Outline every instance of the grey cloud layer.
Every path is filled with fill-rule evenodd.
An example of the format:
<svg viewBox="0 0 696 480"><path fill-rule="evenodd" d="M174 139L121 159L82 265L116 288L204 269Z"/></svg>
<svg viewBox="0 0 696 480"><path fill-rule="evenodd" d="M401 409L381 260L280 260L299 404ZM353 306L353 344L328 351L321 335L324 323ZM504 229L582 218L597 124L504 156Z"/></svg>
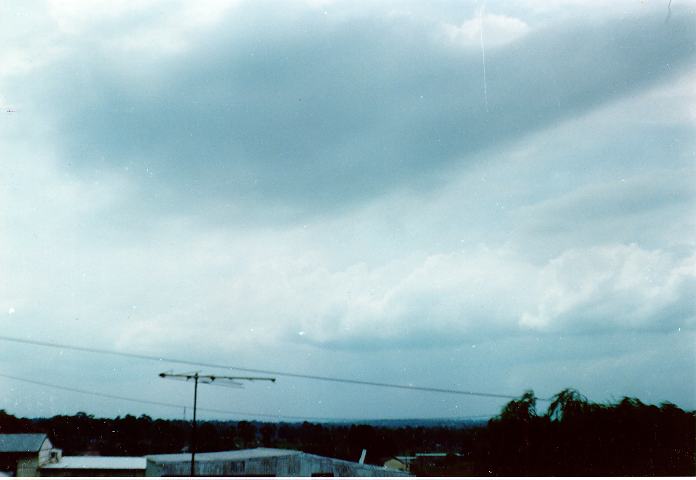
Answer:
<svg viewBox="0 0 696 480"><path fill-rule="evenodd" d="M150 61L97 44L71 45L76 54L49 69L41 88L49 94L37 106L55 116L69 162L84 168L134 168L150 172L154 185L195 201L211 199L294 205L304 209L319 210L373 197L401 183L421 187L477 151L499 146L655 82L694 64L692 14L683 14L666 25L656 16L608 21L600 25L568 23L545 29L487 52L488 112L484 104L480 51L447 43L437 33L438 25L400 17L357 22L331 22L303 12L290 20L275 15L262 16L254 6L218 27L215 32L196 38L190 51L176 56Z"/></svg>
<svg viewBox="0 0 696 480"><path fill-rule="evenodd" d="M229 9L219 21L191 27L191 16L153 2L129 12L128 3L106 3L105 21L95 26L90 13L76 7L67 19L21 17L31 39L15 46L26 70L0 71L0 95L17 103L19 114L0 117L0 205L0 330L18 337L35 330L50 340L205 359L316 373L516 393L530 387L549 394L571 384L602 400L615 393L694 404L693 384L681 378L693 369L696 193L694 189L694 15L675 4L672 18L629 1L636 16L620 16L603 6L559 22L553 10L540 22L519 2L488 3L490 40L486 50L489 109L485 111L477 18L457 3L419 3L420 15L390 11L381 4L346 4L342 18L332 9L246 4ZM82 376L96 389L131 388L158 399L163 390L150 380L158 373L133 364L129 376L105 358L84 369L84 356L61 362L56 353L56 376L67 381ZM284 412L289 403L308 414L367 411L363 392L328 393L319 385L302 388L289 382L277 396L263 396L263 408ZM489 413L500 405L439 402L371 393L374 415L384 415L383 405L416 415ZM0 348L0 371L15 367L37 379L47 370L30 351ZM12 398L20 406L44 397L25 392ZM309 397L326 399L324 406L306 404ZM51 5L69 9L76 3L58 2Z"/></svg>

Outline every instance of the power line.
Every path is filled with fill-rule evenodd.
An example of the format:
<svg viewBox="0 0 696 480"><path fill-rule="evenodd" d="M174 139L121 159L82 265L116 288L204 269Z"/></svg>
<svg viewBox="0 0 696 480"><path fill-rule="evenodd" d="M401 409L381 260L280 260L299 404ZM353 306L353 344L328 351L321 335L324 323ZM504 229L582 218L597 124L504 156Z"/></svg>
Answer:
<svg viewBox="0 0 696 480"><path fill-rule="evenodd" d="M0 377L31 384L80 394L145 404L174 408L178 409L191 408L189 405L169 403L137 398L123 396L66 386L4 374L0 372ZM213 413L251 417L277 418L277 419L300 420L327 421L336 422L350 422L359 421L365 419L338 418L334 417L304 416L298 416L250 412L238 411L233 411L221 409L199 407L198 410ZM451 420L461 420L493 417L495 414L489 415L479 415L447 418Z"/></svg>
<svg viewBox="0 0 696 480"><path fill-rule="evenodd" d="M61 390L76 393L106 398L152 405L168 407L180 409L192 407L190 405L178 404L148 400L111 394L59 385L0 373L0 377L22 382ZM277 414L268 414L251 412L234 411L219 409L199 407L198 410L216 413L232 415L251 416L275 418L300 419L327 420L344 420L335 418L326 417L293 416Z"/></svg>
<svg viewBox="0 0 696 480"><path fill-rule="evenodd" d="M184 405L134 398L98 392L49 383L0 373L0 377L31 384L82 394L102 397L106 398L140 403L181 409L187 407Z"/></svg>
<svg viewBox="0 0 696 480"><path fill-rule="evenodd" d="M431 387L380 382L334 377L296 373L297 372L278 371L220 364L159 356L124 352L114 350L55 343L35 340L31 340L5 336L0 336L0 341L5 341L51 348L55 348L99 354L110 355L153 361L232 370L255 373L338 383L416 391L485 397L491 398L514 399L519 397L513 395ZM545 398L536 398L542 401L550 401Z"/></svg>

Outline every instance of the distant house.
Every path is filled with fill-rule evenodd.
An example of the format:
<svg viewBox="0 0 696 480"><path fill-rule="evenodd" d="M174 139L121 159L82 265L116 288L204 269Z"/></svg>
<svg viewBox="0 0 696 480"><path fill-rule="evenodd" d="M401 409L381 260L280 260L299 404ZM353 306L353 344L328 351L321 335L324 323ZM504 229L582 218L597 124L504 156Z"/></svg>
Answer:
<svg viewBox="0 0 696 480"><path fill-rule="evenodd" d="M46 434L0 434L0 476L35 477L42 476L79 476L90 477L113 476L144 476L145 472L146 460L142 457L62 456L62 450L54 447Z"/></svg>
<svg viewBox="0 0 696 480"><path fill-rule="evenodd" d="M30 433L28 434L0 434L0 471L8 473L15 476L39 476L39 466L49 463L52 460L60 456L60 450L54 449L50 440L46 434L36 433Z"/></svg>
<svg viewBox="0 0 696 480"><path fill-rule="evenodd" d="M406 472L410 472L412 462L415 460L416 456L396 456L391 458L384 462L384 467L392 469Z"/></svg>
<svg viewBox="0 0 696 480"><path fill-rule="evenodd" d="M398 456L392 457L383 464L387 468L408 472L415 475L428 475L459 476L464 475L469 476L473 475L473 463L466 460L462 454L458 453L431 452L427 453L417 453L411 456Z"/></svg>
<svg viewBox="0 0 696 480"><path fill-rule="evenodd" d="M279 476L288 477L297 476L308 477L315 476L382 477L409 476L405 472L380 467L310 454L294 450L267 448L250 449L196 454L196 475L205 476ZM177 454L149 455L147 461L146 476L188 476L190 472L191 453Z"/></svg>

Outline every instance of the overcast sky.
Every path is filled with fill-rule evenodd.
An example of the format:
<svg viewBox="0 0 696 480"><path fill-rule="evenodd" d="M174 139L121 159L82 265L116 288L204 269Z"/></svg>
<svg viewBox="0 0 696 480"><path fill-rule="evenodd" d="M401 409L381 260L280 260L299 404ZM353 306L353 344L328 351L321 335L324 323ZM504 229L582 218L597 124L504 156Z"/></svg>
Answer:
<svg viewBox="0 0 696 480"><path fill-rule="evenodd" d="M530 388L543 397L573 386L596 402L635 396L648 403L670 402L696 409L696 4L684 1L490 1L272 2L83 1L4 2L0 3L0 330L5 336L300 373L516 395ZM506 400L375 388L279 377L276 385L251 384L243 390L202 388L200 406L248 412L324 417L444 417L495 414ZM193 367L0 342L0 374L104 393L181 404L191 403L191 388L156 377L162 370L190 371ZM103 399L0 377L0 408L24 417L69 413L182 417L178 409Z"/></svg>

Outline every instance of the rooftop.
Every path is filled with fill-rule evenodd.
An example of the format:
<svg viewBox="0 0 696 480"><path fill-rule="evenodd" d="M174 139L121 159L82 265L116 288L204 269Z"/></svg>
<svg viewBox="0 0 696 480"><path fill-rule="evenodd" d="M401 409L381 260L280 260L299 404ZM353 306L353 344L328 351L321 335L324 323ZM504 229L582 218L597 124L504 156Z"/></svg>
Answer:
<svg viewBox="0 0 696 480"><path fill-rule="evenodd" d="M107 470L145 470L146 466L146 457L105 456L63 456L60 462L47 464L40 467L43 469L84 469Z"/></svg>
<svg viewBox="0 0 696 480"><path fill-rule="evenodd" d="M29 433L27 434L0 434L0 453L31 453L39 451L44 442L48 438L46 434L38 433Z"/></svg>
<svg viewBox="0 0 696 480"><path fill-rule="evenodd" d="M144 457L63 457L58 463L49 463L41 467L42 470L62 470L66 469L75 470L83 469L96 470L145 470L147 463Z"/></svg>
<svg viewBox="0 0 696 480"><path fill-rule="evenodd" d="M251 458L272 457L299 455L303 453L295 450L268 448L257 448L253 449L249 449L215 452L208 452L196 453L196 461L226 461L243 460ZM160 463L173 462L178 462L190 460L192 454L188 453L179 453L175 454L170 454L148 455L147 460Z"/></svg>
<svg viewBox="0 0 696 480"><path fill-rule="evenodd" d="M405 462L407 462L416 459L416 456L396 456L392 458L394 458L400 461Z"/></svg>

